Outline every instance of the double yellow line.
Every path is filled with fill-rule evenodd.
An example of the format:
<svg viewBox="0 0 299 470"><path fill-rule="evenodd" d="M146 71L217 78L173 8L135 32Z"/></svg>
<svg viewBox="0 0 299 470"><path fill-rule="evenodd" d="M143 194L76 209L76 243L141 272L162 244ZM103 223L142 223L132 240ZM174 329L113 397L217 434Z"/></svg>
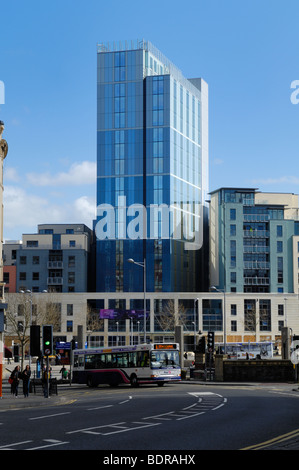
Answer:
<svg viewBox="0 0 299 470"><path fill-rule="evenodd" d="M260 450L269 447L273 445L276 445L288 440L299 437L299 429L295 430L277 437L259 444L254 445L243 448L240 450Z"/></svg>

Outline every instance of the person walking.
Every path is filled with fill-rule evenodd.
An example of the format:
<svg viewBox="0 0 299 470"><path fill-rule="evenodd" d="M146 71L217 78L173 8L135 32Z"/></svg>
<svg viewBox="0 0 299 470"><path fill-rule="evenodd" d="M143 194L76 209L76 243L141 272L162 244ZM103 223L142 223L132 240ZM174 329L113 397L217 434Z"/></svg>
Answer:
<svg viewBox="0 0 299 470"><path fill-rule="evenodd" d="M18 390L20 375L20 366L16 366L14 370L11 375L12 381L11 388L11 392L15 397L16 399L18 396Z"/></svg>
<svg viewBox="0 0 299 470"><path fill-rule="evenodd" d="M48 388L49 384L49 375L50 375L48 370L46 366L44 366L42 374L42 383L44 395L45 398L48 398L48 394L49 392Z"/></svg>
<svg viewBox="0 0 299 470"><path fill-rule="evenodd" d="M23 393L25 398L29 396L29 392L30 380L31 372L30 367L31 366L27 365L22 374L23 386Z"/></svg>

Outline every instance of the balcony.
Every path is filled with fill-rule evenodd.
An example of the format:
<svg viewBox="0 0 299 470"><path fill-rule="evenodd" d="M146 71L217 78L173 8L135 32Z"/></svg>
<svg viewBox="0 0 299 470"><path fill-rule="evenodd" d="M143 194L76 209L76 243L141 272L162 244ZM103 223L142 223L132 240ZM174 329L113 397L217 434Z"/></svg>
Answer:
<svg viewBox="0 0 299 470"><path fill-rule="evenodd" d="M47 266L48 269L63 269L63 261L48 261Z"/></svg>
<svg viewBox="0 0 299 470"><path fill-rule="evenodd" d="M268 246L252 245L245 245L247 246L243 246L243 252L246 253L269 253L270 251L270 247Z"/></svg>
<svg viewBox="0 0 299 470"><path fill-rule="evenodd" d="M244 280L244 284L247 285L268 285L270 284L270 280L269 277L245 277Z"/></svg>
<svg viewBox="0 0 299 470"><path fill-rule="evenodd" d="M258 261L252 260L254 261L244 261L244 269L270 269L270 263L267 261Z"/></svg>
<svg viewBox="0 0 299 470"><path fill-rule="evenodd" d="M270 214L265 213L263 214L244 214L243 216L243 220L247 222L267 222L270 220L269 215Z"/></svg>
<svg viewBox="0 0 299 470"><path fill-rule="evenodd" d="M269 230L244 230L243 233L243 237L246 238L268 238L270 237L270 233Z"/></svg>
<svg viewBox="0 0 299 470"><path fill-rule="evenodd" d="M47 280L47 284L50 285L63 285L63 277L48 277Z"/></svg>

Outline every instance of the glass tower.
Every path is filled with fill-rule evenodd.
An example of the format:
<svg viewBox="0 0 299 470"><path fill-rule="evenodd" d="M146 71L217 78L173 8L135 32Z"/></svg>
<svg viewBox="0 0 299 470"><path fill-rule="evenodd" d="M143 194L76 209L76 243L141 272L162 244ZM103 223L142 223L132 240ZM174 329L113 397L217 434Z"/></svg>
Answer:
<svg viewBox="0 0 299 470"><path fill-rule="evenodd" d="M208 285L208 267L205 231L208 227L206 202L208 191L208 85L201 79L185 79L180 70L149 42L141 41L116 44L99 44L97 52L98 63L97 86L97 217L95 223L95 231L97 242L97 292L143 292L145 278L147 292L186 292L204 290ZM127 262L130 258L145 265L146 277L139 267Z"/></svg>

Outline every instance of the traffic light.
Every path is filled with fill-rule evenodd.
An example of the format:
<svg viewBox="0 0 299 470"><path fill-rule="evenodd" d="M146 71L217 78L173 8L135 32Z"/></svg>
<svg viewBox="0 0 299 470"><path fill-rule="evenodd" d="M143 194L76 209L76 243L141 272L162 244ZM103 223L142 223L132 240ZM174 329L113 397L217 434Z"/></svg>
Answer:
<svg viewBox="0 0 299 470"><path fill-rule="evenodd" d="M42 351L43 355L48 356L53 354L53 329L52 325L45 325L41 328L43 329L42 340Z"/></svg>
<svg viewBox="0 0 299 470"><path fill-rule="evenodd" d="M214 333L213 331L209 331L207 337L207 348L209 352L213 352L214 350Z"/></svg>
<svg viewBox="0 0 299 470"><path fill-rule="evenodd" d="M33 356L39 356L40 354L40 326L38 325L31 325L30 328L30 355Z"/></svg>
<svg viewBox="0 0 299 470"><path fill-rule="evenodd" d="M203 337L199 338L198 344L196 350L200 353L204 354L205 352L205 336L201 336Z"/></svg>

